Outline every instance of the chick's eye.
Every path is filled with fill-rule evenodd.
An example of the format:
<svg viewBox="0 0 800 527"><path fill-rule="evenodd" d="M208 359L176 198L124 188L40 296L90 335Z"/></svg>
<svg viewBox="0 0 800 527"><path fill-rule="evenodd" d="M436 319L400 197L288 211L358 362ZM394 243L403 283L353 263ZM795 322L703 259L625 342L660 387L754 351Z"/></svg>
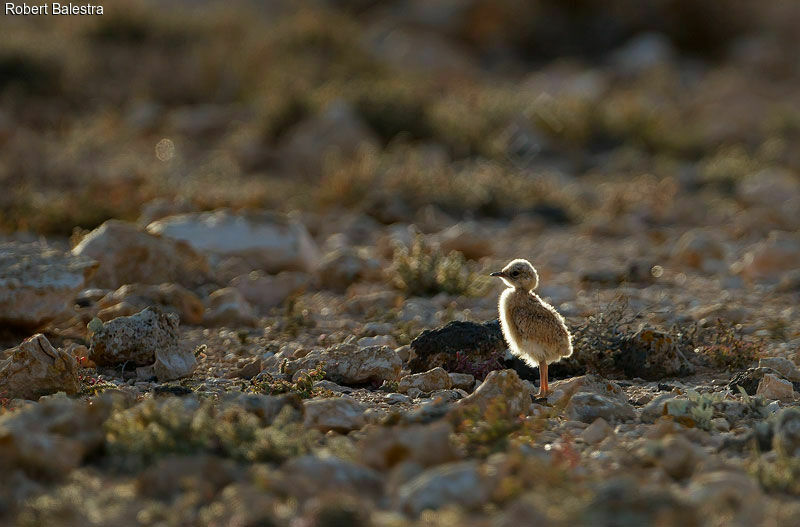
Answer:
<svg viewBox="0 0 800 527"><path fill-rule="evenodd" d="M515 277L519 275L519 271L516 271L516 270L511 273L512 278L513 277Z"/></svg>

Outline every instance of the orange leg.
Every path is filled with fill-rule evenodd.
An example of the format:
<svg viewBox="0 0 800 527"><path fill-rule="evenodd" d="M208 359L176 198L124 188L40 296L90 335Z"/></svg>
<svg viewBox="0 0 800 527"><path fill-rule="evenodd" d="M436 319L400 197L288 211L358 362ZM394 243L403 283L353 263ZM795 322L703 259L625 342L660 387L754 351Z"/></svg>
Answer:
<svg viewBox="0 0 800 527"><path fill-rule="evenodd" d="M538 394L539 398L548 395L549 391L548 378L548 366L546 362L539 363L540 381L540 389Z"/></svg>

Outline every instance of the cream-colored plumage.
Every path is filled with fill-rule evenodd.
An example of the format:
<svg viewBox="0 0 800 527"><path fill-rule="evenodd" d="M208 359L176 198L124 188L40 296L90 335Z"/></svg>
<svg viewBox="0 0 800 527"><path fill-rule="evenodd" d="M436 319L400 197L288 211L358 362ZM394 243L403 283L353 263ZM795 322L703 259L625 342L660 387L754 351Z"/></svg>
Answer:
<svg viewBox="0 0 800 527"><path fill-rule="evenodd" d="M533 291L538 285L538 273L528 260L518 259L509 263L503 270L491 275L502 278L509 287L501 293L499 303L500 322L504 335L512 353L533 367L538 366L540 373L540 396L548 393L547 365L572 354L571 336L563 318L551 305L544 301Z"/></svg>

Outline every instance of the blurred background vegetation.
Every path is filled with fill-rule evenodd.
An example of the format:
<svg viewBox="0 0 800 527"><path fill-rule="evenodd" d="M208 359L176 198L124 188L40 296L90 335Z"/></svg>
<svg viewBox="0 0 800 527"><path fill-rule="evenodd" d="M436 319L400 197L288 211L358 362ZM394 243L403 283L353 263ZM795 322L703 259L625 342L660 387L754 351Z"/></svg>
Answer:
<svg viewBox="0 0 800 527"><path fill-rule="evenodd" d="M133 1L104 2L105 15L92 17L0 16L0 231L69 236L74 228L89 229L112 217L145 222L170 213L221 207L319 211L356 210L382 223L417 221L431 209L458 218L506 218L526 213L556 224L590 222L596 214L616 215L641 206L648 222L678 222L685 211L665 205L680 192L729 198L739 178L768 167L797 178L800 167L800 67L800 3L735 0L572 0L424 0L210 1ZM621 190L605 191L603 184L622 183Z"/></svg>

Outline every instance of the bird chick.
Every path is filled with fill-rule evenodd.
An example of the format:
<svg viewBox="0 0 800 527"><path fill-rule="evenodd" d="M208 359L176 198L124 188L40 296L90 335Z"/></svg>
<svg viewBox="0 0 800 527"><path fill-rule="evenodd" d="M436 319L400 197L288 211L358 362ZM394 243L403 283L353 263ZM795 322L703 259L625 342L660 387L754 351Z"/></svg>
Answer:
<svg viewBox="0 0 800 527"><path fill-rule="evenodd" d="M540 379L539 397L549 393L548 378L548 365L572 354L572 338L563 318L551 305L545 302L533 291L538 285L538 273L528 260L514 259L502 271L491 273L491 276L499 277L509 286L500 294L499 305L500 320L503 333L512 353L530 365L539 367Z"/></svg>

